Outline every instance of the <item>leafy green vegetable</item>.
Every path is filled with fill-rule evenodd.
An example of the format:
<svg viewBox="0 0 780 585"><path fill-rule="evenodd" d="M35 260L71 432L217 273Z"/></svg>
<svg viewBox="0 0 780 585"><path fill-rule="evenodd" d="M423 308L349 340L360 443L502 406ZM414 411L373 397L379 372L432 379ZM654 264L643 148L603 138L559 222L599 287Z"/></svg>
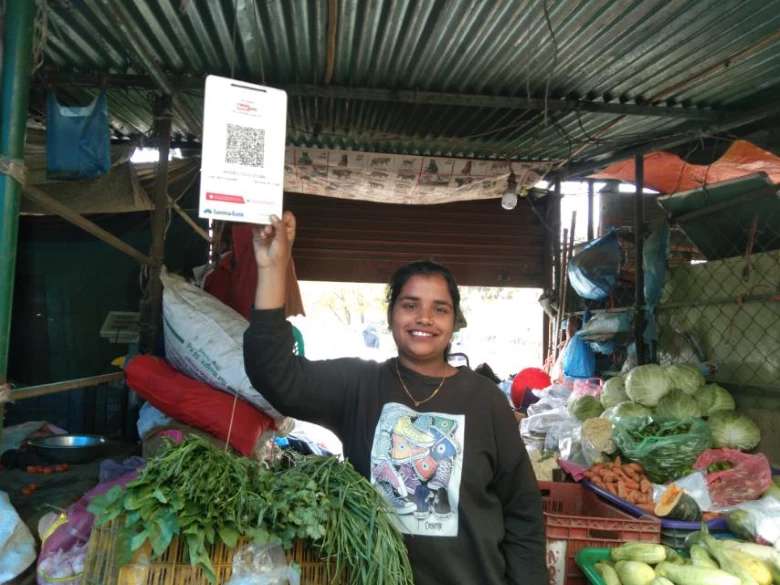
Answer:
<svg viewBox="0 0 780 585"><path fill-rule="evenodd" d="M629 400L625 390L625 378L622 376L617 376L606 381L602 389L601 402L604 408L610 408L624 402Z"/></svg>
<svg viewBox="0 0 780 585"><path fill-rule="evenodd" d="M686 474L702 452L710 447L712 443L706 422L698 418L671 420L658 419L654 417L621 419L614 422L615 430L614 439L625 458L641 463L653 483L662 483L679 478Z"/></svg>
<svg viewBox="0 0 780 585"><path fill-rule="evenodd" d="M659 416L677 419L690 417L701 418L701 412L695 400L690 396L681 390L673 390L660 400L653 412Z"/></svg>
<svg viewBox="0 0 780 585"><path fill-rule="evenodd" d="M705 385L705 379L697 367L687 364L681 364L668 367L666 371L670 378L672 389L680 390L689 395L694 395L699 388Z"/></svg>
<svg viewBox="0 0 780 585"><path fill-rule="evenodd" d="M628 401L619 404L604 411L601 417L613 421L620 418L643 417L647 416L651 414L651 410L648 408L639 404Z"/></svg>
<svg viewBox="0 0 780 585"><path fill-rule="evenodd" d="M626 392L628 396L632 401L649 407L653 407L657 405L660 399L670 391L672 386L672 381L665 369L658 365L654 364L649 364L636 367L630 371L626 379Z"/></svg>
<svg viewBox="0 0 780 585"><path fill-rule="evenodd" d="M567 407L569 414L582 421L592 418L598 418L604 410L604 407L599 400L591 396L578 396L569 402Z"/></svg>
<svg viewBox="0 0 780 585"><path fill-rule="evenodd" d="M720 411L733 411L736 407L734 399L728 391L716 384L709 384L699 388L694 396L701 411L703 416L709 416Z"/></svg>
<svg viewBox="0 0 780 585"><path fill-rule="evenodd" d="M759 427L751 418L733 411L719 411L710 416L708 423L713 440L713 447L737 449L744 451L748 451L758 446L761 438Z"/></svg>
<svg viewBox="0 0 780 585"><path fill-rule="evenodd" d="M335 561L338 573L348 571L350 585L411 585L412 578L405 546L382 497L349 463L322 457L287 459L275 468L219 450L203 439L190 436L179 444L168 443L158 457L149 461L139 477L123 490L117 486L92 501L88 509L94 514L97 526L121 518L117 525L117 548L120 566L131 562L133 553L148 542L155 558L165 552L176 535L185 541L190 565L199 565L210 582L216 584L217 577L205 547L221 542L233 549L241 536L251 537L261 544L277 538L289 549L295 539L305 540L327 559Z"/></svg>

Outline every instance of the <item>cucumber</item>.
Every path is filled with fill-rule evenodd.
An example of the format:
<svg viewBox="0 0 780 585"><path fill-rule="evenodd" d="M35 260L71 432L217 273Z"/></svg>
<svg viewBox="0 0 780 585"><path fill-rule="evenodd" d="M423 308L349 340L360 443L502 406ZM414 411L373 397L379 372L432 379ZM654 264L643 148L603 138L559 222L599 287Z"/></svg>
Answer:
<svg viewBox="0 0 780 585"><path fill-rule="evenodd" d="M719 565L712 559L705 548L701 545L696 544L690 547L690 555L693 565L701 567L718 569Z"/></svg>
<svg viewBox="0 0 780 585"><path fill-rule="evenodd" d="M610 551L610 558L614 561L635 561L650 564L656 564L667 559L667 552L663 545L644 543L629 543Z"/></svg>
<svg viewBox="0 0 780 585"><path fill-rule="evenodd" d="M677 585L741 585L740 578L721 570L687 565L682 566L664 562L658 565L656 569L658 575L667 578Z"/></svg>
<svg viewBox="0 0 780 585"><path fill-rule="evenodd" d="M622 585L649 585L655 579L656 575L655 571L647 564L643 562L633 561L621 561L616 564L616 570Z"/></svg>

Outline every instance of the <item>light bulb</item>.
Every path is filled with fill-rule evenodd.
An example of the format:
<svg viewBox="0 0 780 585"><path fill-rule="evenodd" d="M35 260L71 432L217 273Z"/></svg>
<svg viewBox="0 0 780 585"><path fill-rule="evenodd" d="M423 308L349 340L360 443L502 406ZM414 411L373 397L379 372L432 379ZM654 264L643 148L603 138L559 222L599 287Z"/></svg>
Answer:
<svg viewBox="0 0 780 585"><path fill-rule="evenodd" d="M518 202L518 198L517 194L512 191L506 190L502 196L501 203L503 208L507 210L512 210L516 207Z"/></svg>

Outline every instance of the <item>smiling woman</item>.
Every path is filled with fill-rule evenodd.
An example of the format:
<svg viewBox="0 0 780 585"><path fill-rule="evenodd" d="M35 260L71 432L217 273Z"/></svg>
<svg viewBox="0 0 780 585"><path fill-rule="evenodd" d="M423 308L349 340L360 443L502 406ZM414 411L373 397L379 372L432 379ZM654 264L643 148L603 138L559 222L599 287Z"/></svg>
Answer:
<svg viewBox="0 0 780 585"><path fill-rule="evenodd" d="M388 289L388 322L398 349L399 361L405 366L427 375L443 377L454 375L458 371L448 365L446 359L455 325L455 317L459 309L460 295L453 275L445 267L430 261L422 261L409 264L396 271Z"/></svg>
<svg viewBox="0 0 780 585"><path fill-rule="evenodd" d="M295 217L287 211L283 219L274 218L273 225L256 229L254 243L259 278L254 312L244 340L245 365L250 380L281 413L329 428L343 441L344 455L384 496L404 534L416 584L542 585L549 582L545 562L545 544L540 492L508 402L496 385L470 370L453 368L446 359L461 301L455 279L447 268L426 260L401 267L392 278L388 293L388 320L399 355L383 363L347 358L315 362L292 354L293 336L283 308L286 269L296 231Z"/></svg>

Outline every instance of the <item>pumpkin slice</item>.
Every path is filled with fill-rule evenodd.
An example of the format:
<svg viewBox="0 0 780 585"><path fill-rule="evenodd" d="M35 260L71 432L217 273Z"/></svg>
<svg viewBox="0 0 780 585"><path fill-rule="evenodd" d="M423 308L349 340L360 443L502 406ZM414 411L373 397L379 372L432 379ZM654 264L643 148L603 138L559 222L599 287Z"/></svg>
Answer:
<svg viewBox="0 0 780 585"><path fill-rule="evenodd" d="M677 520L689 522L700 522L702 518L702 513L700 508L693 498L682 489L672 482L667 488L656 505L654 511L655 515L659 517L671 520Z"/></svg>

